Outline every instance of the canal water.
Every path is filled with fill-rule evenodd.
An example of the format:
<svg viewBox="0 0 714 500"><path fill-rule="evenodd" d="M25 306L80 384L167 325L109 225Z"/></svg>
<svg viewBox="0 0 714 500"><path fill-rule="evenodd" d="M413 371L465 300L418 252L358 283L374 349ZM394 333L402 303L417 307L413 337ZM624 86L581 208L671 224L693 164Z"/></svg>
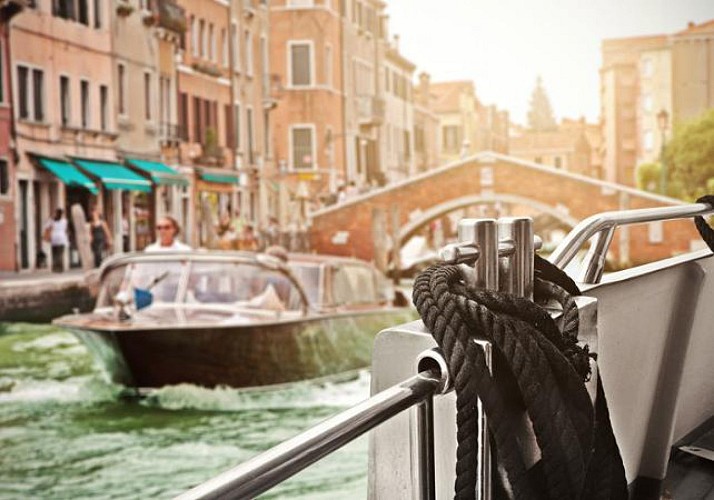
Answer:
<svg viewBox="0 0 714 500"><path fill-rule="evenodd" d="M369 392L369 376L366 372L349 381L337 383L298 383L274 390L257 392L226 389L209 390L190 385L165 388L142 400L123 398L121 388L108 384L84 347L74 336L51 326L0 322L0 499L53 498L169 498L213 476L298 433L313 424L367 397ZM365 498L367 485L367 440L363 437L267 493L262 498L295 498L310 499Z"/></svg>

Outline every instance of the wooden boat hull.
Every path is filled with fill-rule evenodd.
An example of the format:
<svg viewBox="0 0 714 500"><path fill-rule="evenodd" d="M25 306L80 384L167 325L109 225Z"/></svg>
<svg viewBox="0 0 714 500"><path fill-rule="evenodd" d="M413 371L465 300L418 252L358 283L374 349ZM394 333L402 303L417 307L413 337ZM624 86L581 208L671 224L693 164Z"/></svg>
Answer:
<svg viewBox="0 0 714 500"><path fill-rule="evenodd" d="M416 318L416 312L410 308L391 308L386 310L330 315L292 321L238 325L219 325L208 327L181 326L168 328L134 329L88 328L72 321L70 316L62 323L79 337L102 363L112 382L133 388L151 388L186 383L209 387L221 386L242 387L264 386L327 376L369 366L374 338L381 329Z"/></svg>

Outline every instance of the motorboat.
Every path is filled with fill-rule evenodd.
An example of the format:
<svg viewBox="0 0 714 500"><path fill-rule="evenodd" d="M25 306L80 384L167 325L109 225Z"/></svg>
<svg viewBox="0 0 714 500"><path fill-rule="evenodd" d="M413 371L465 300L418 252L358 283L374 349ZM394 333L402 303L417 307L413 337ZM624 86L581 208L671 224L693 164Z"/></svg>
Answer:
<svg viewBox="0 0 714 500"><path fill-rule="evenodd" d="M66 315L53 321L78 336L101 363L112 382L140 390L185 383L208 387L224 386L237 387L263 386L324 377L352 371L369 366L374 336L383 328L416 317L416 312L386 278L371 264L355 259L306 254L287 254L287 262L277 257L257 252L221 252L197 250L184 252L123 254L108 260L102 268L96 306L91 313Z"/></svg>

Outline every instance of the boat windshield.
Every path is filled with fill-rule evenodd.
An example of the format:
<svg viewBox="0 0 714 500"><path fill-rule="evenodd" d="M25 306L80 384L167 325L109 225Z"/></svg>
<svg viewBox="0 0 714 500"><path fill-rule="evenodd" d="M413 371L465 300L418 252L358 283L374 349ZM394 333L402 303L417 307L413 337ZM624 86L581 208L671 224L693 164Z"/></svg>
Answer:
<svg viewBox="0 0 714 500"><path fill-rule="evenodd" d="M290 269L298 282L300 282L308 299L311 304L318 304L322 302L322 298L320 296L321 287L320 285L322 277L321 271L322 266L318 264L304 263L290 263Z"/></svg>
<svg viewBox="0 0 714 500"><path fill-rule="evenodd" d="M299 290L286 275L278 271L251 264L239 263L230 263L194 262L190 271L185 298L186 303L213 303L228 304L259 309L278 310L301 310L303 303Z"/></svg>
<svg viewBox="0 0 714 500"><path fill-rule="evenodd" d="M223 304L254 309L263 309L277 311L302 310L303 300L299 290L285 273L250 263L187 261L168 261L164 262L148 261L146 262L134 262L111 269L103 278L101 291L97 303L97 307L113 306L114 297L121 291L132 293L137 289L151 290L152 303Z"/></svg>

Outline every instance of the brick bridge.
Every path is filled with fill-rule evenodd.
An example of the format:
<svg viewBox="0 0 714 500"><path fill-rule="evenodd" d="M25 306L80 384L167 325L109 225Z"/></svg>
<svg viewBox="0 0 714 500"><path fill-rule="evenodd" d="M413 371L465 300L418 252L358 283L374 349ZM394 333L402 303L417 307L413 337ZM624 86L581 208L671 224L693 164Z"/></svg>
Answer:
<svg viewBox="0 0 714 500"><path fill-rule="evenodd" d="M510 204L528 208L533 216L546 213L571 227L584 218L599 212L682 204L681 201L494 153L484 152L470 158L451 163L401 182L368 193L312 213L311 238L312 249L320 253L356 257L366 260L374 260L383 267L389 251L387 234L396 236L401 246L432 221L452 211L470 206L488 204ZM694 242L700 239L690 219L668 222L629 226L618 229L611 246L610 259L622 265L650 262L690 250Z"/></svg>

